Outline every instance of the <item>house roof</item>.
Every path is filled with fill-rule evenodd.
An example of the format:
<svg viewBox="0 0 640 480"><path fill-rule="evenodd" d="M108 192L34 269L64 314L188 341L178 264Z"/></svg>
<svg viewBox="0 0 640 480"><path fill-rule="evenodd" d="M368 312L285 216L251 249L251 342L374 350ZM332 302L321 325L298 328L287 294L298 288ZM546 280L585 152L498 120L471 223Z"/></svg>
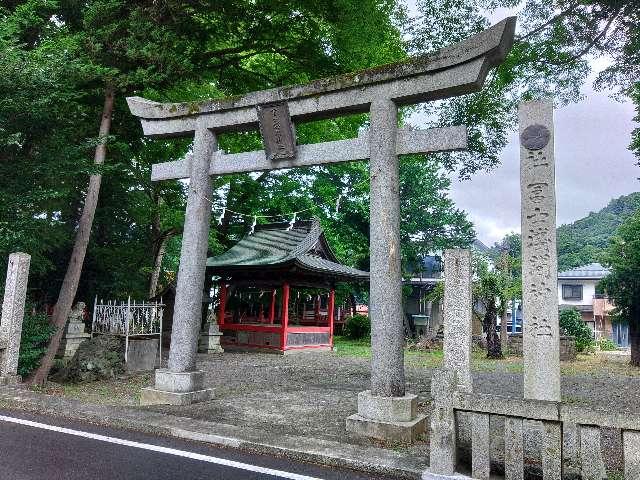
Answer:
<svg viewBox="0 0 640 480"><path fill-rule="evenodd" d="M480 240L476 238L473 242L472 244L472 248L474 248L481 253L487 254L492 250Z"/></svg>
<svg viewBox="0 0 640 480"><path fill-rule="evenodd" d="M338 281L357 281L368 280L370 273L340 264L328 244L318 220L297 222L289 229L289 223L279 223L263 225L256 225L254 233L246 236L226 252L218 256L208 258L207 266L213 274L230 275L242 272L254 272L258 270L273 269L285 270L305 274L323 275Z"/></svg>
<svg viewBox="0 0 640 480"><path fill-rule="evenodd" d="M592 263L587 265L581 266L573 269L560 272L558 274L558 279L592 279L596 280L601 279L608 275L610 271L599 263Z"/></svg>

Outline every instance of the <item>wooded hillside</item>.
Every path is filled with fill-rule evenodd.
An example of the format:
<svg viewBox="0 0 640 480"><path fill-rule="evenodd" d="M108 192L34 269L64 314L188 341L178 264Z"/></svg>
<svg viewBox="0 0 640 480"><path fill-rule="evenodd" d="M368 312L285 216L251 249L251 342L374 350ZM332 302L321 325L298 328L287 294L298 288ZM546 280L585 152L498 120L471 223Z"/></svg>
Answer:
<svg viewBox="0 0 640 480"><path fill-rule="evenodd" d="M559 270L564 270L594 262L600 261L603 253L608 244L611 237L622 222L640 208L640 191L611 200L607 206L597 212L592 212L587 216L572 223L560 226L557 231L558 265Z"/></svg>

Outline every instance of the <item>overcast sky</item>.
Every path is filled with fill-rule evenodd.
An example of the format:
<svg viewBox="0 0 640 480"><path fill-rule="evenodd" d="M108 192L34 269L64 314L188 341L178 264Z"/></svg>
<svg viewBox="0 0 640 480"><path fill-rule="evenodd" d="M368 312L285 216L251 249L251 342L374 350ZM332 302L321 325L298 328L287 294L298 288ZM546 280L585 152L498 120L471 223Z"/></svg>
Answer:
<svg viewBox="0 0 640 480"><path fill-rule="evenodd" d="M640 169L634 156L628 149L632 130L640 126L634 122L634 107L630 102L620 103L609 98L605 93L594 92L589 82L583 88L584 100L555 111L555 149L556 171L557 215L558 224L570 223L604 207L613 198L640 190ZM489 246L511 231L520 232L519 152L517 135L514 131L507 146L502 154L502 165L489 173L479 173L467 181L461 182L453 179L451 195L458 207L466 211L475 226L478 238ZM415 14L415 0L408 0L410 11ZM415 116L410 122L419 126L419 116ZM593 63L596 70L603 64Z"/></svg>

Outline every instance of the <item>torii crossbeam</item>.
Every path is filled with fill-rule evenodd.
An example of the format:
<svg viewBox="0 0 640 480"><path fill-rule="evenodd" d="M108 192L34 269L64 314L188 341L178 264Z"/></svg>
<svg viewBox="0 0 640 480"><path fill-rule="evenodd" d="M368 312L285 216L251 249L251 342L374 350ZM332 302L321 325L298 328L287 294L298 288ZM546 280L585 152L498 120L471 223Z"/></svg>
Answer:
<svg viewBox="0 0 640 480"><path fill-rule="evenodd" d="M188 403L208 398L210 392L202 387L202 373L195 370L211 206L206 197L212 189L211 175L276 169L370 159L370 287L372 330L372 389L359 395L359 416L350 428L359 422L397 421L393 414L373 419L371 412L388 404L389 397L398 397L411 409L416 396L405 395L400 256L398 155L462 149L466 147L466 127L453 127L414 131L397 128L397 107L461 95L481 90L489 70L502 62L512 46L515 28L515 17L510 17L480 33L430 55L296 86L253 92L242 96L189 103L156 103L136 96L127 99L131 112L140 119L145 135L153 137L194 136L193 154L183 160L153 165L152 181L189 178L190 183L177 285L168 370L157 370L155 389L148 389L141 398L144 403ZM332 117L359 112L370 112L370 128L354 139L296 146L294 125L298 122ZM226 154L217 149L217 135L221 132L259 130L266 148L260 151Z"/></svg>

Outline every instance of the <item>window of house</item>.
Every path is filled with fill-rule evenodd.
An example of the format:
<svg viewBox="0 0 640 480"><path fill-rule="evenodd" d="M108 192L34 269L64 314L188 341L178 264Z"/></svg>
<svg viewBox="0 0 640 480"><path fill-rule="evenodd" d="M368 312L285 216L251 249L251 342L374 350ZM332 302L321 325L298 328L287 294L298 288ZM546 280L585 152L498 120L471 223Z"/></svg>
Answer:
<svg viewBox="0 0 640 480"><path fill-rule="evenodd" d="M583 285L562 285L562 296L564 300L582 300L583 296Z"/></svg>

